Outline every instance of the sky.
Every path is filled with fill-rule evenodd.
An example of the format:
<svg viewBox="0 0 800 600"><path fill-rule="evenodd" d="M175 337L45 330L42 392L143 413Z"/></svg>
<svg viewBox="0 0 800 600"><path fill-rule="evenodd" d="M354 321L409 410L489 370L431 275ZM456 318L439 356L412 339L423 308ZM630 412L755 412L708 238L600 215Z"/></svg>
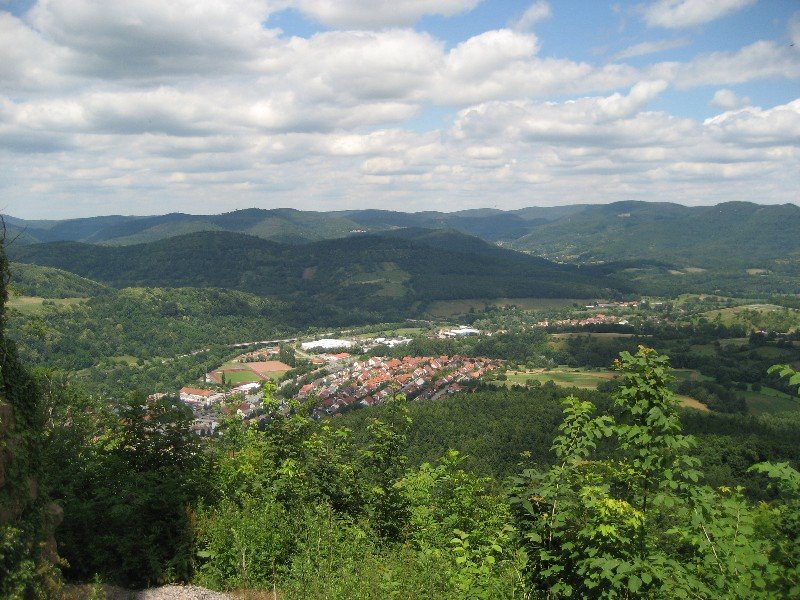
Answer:
<svg viewBox="0 0 800 600"><path fill-rule="evenodd" d="M658 0L626 2L581 0L0 0L0 212L22 218L55 219L111 214L218 213L249 207L324 210L375 208L408 211L523 207L639 200L705 205L736 199L767 204L800 203L800 0Z"/></svg>

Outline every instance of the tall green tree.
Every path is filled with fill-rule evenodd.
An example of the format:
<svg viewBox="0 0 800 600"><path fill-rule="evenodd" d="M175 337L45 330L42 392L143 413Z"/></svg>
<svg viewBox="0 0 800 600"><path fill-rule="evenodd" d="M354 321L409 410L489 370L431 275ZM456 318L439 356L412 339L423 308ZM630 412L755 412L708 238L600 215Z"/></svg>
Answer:
<svg viewBox="0 0 800 600"><path fill-rule="evenodd" d="M132 586L188 580L192 566L189 510L203 495L208 472L200 438L190 431L191 416L184 407L167 398L149 402L142 394L133 393L111 410L70 398L63 413L67 415L84 406L88 418L79 413L73 422L55 423L48 437L48 449L54 468L48 470L48 482L53 494L64 507L64 521L58 532L60 546L69 565L68 575L87 580L97 573L109 581ZM71 457L58 457L57 452L71 450Z"/></svg>

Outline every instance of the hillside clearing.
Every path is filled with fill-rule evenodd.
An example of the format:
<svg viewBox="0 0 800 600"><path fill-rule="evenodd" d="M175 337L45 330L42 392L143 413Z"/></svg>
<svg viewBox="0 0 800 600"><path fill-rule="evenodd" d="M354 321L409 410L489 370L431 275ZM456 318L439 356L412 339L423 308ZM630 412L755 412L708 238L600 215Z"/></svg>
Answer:
<svg viewBox="0 0 800 600"><path fill-rule="evenodd" d="M8 307L17 310L21 313L27 315L31 315L41 313L46 309L45 301L57 306L67 306L77 304L86 301L87 297L79 297L55 299L48 299L40 297L30 296L20 296L13 298L8 301Z"/></svg>
<svg viewBox="0 0 800 600"><path fill-rule="evenodd" d="M598 384L612 380L616 377L616 373L611 371L597 370L586 371L571 369L555 369L551 370L536 369L527 371L507 371L507 380L497 384L503 384L509 387L513 385L525 385L530 379L543 383L550 381L560 387L574 387L582 389L596 389ZM678 395L681 406L707 412L710 411L706 406L690 396ZM682 375L689 377L704 377L697 372L689 370L682 370Z"/></svg>

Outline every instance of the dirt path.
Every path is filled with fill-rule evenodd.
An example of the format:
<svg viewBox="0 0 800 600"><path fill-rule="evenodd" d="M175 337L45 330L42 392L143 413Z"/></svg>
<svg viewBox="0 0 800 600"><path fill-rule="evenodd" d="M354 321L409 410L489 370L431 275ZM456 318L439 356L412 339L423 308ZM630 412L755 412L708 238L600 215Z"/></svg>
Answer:
<svg viewBox="0 0 800 600"><path fill-rule="evenodd" d="M64 600L86 600L93 598L108 600L238 600L242 597L213 591L193 585L182 586L178 585L171 585L137 591L128 590L108 585L103 585L101 594L92 585L68 586L64 596Z"/></svg>

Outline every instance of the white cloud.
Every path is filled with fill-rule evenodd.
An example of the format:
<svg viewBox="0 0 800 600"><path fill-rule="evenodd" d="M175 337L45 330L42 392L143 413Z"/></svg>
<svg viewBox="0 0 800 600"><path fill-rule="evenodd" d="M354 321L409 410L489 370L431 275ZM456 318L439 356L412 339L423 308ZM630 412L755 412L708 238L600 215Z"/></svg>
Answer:
<svg viewBox="0 0 800 600"><path fill-rule="evenodd" d="M614 55L613 59L616 60L631 58L667 51L687 46L691 43L689 39L684 38L679 39L654 41L650 42L644 42L630 46Z"/></svg>
<svg viewBox="0 0 800 600"><path fill-rule="evenodd" d="M173 0L166 2L159 0L140 0L128 3L85 0L39 0L26 15L26 19L43 40L74 52L75 58L63 66L74 74L112 79L154 78L184 74L228 73L232 69L240 71L255 59L260 48L274 39L275 33L260 26L268 13L267 3L262 0Z"/></svg>
<svg viewBox="0 0 800 600"><path fill-rule="evenodd" d="M745 108L740 110L727 112L709 119L703 123L715 138L731 143L744 144L754 146L791 146L800 147L800 99L792 102L766 110L756 107Z"/></svg>
<svg viewBox="0 0 800 600"><path fill-rule="evenodd" d="M4 12L0 12L0 78L0 90L5 91L15 90L28 93L54 87L63 87L69 84L70 78L62 72L73 58L68 50L48 43L16 17Z"/></svg>
<svg viewBox="0 0 800 600"><path fill-rule="evenodd" d="M322 24L333 27L354 28L380 28L394 26L406 26L414 24L419 18L425 15L451 16L470 11L482 0L295 0L287 3Z"/></svg>
<svg viewBox="0 0 800 600"><path fill-rule="evenodd" d="M683 28L701 25L723 17L753 4L758 0L659 0L644 9L644 19L648 25L666 28Z"/></svg>
<svg viewBox="0 0 800 600"><path fill-rule="evenodd" d="M535 55L539 47L538 41L535 35L515 32L507 29L489 31L471 38L459 44L449 52L446 61L446 69L457 76L476 77L484 77L506 67L511 63L528 60Z"/></svg>
<svg viewBox="0 0 800 600"><path fill-rule="evenodd" d="M518 31L528 31L537 23L550 17L552 13L550 5L546 0L538 0L527 8L525 12L512 24L513 28Z"/></svg>
<svg viewBox="0 0 800 600"><path fill-rule="evenodd" d="M296 86L316 101L326 98L344 101L357 99L364 100L419 98L421 91L428 85L443 57L442 44L426 35L405 28L379 32L330 32L317 35L307 40L300 38L292 39L276 64L276 84Z"/></svg>
<svg viewBox="0 0 800 600"><path fill-rule="evenodd" d="M538 96L550 94L571 94L613 89L632 84L641 77L631 66L610 64L598 69L587 63L577 63L571 60L538 57L539 44L536 35L503 29L485 32L459 44L448 52L430 93L433 101L446 105L464 105L496 99Z"/></svg>
<svg viewBox="0 0 800 600"><path fill-rule="evenodd" d="M648 69L648 75L673 81L678 89L704 85L729 85L770 78L791 79L800 77L800 53L794 48L762 40L749 45L733 52L716 52L699 56L685 63L674 62L660 63Z"/></svg>
<svg viewBox="0 0 800 600"><path fill-rule="evenodd" d="M709 104L714 107L729 110L740 108L749 105L751 102L748 97L738 97L732 90L726 89L721 89L716 91L710 103Z"/></svg>
<svg viewBox="0 0 800 600"><path fill-rule="evenodd" d="M627 95L615 94L605 97L590 97L562 103L535 103L528 101L509 101L485 103L460 111L454 127L454 133L458 139L480 139L488 145L502 139L554 143L577 143L584 146L647 145L652 142L654 133L667 135L667 129L672 127L677 134L676 122L660 117L656 119L640 111L668 86L662 81L637 83Z"/></svg>

